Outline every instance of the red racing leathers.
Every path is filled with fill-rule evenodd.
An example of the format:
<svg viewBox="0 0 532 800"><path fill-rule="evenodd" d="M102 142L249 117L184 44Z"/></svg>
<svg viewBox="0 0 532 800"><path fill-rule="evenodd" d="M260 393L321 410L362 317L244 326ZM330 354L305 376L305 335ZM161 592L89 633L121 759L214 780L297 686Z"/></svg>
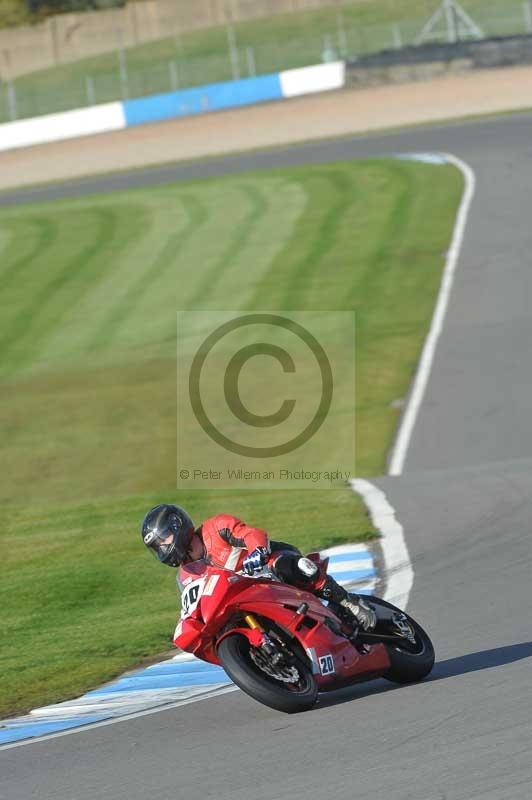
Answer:
<svg viewBox="0 0 532 800"><path fill-rule="evenodd" d="M350 624L368 618L367 628L375 627L375 615L357 594L350 594L325 572L326 567L319 568L314 558L301 557L301 553L293 546L274 541L273 550L280 550L271 563L272 570L277 577L285 582L305 589L333 603L340 613L340 618L347 620ZM236 571L241 570L245 557L259 547L271 550L271 545L266 531L246 525L243 521L229 514L220 514L206 520L195 532L203 540L204 550L202 558L209 560L213 565ZM182 590L198 576L194 566L196 562L192 561L181 565L178 576L178 587ZM188 651L188 640L184 630L188 626L183 618L178 624L173 643ZM197 632L193 624L189 623L192 627L193 639Z"/></svg>
<svg viewBox="0 0 532 800"><path fill-rule="evenodd" d="M206 520L196 531L203 540L205 551L205 556L215 565L236 571L241 570L244 558L259 546L269 548L269 539L266 531L246 525L243 521L229 514L219 514ZM186 563L180 567L179 579L182 584L186 583L189 576Z"/></svg>

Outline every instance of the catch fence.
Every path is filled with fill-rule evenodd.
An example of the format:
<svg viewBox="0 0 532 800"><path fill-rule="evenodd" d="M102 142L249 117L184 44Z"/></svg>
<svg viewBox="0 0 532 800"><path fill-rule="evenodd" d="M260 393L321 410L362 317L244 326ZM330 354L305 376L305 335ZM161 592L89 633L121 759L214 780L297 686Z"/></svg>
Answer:
<svg viewBox="0 0 532 800"><path fill-rule="evenodd" d="M175 35L133 47L124 47L121 37L117 37L115 49L95 57L3 80L0 84L0 122L4 122L98 104L173 91L179 89L280 71L338 59L349 59L391 48L399 49L417 42L427 20L426 16L377 25L355 25L341 3L329 8L318 29L310 25L290 34L266 25L262 34L257 26L250 32L246 25L230 23L191 35ZM503 5L485 4L473 13L475 22L484 37L532 34L532 0L507 0ZM450 31L444 23L429 33L432 41L448 41ZM459 38L468 38L472 33L457 23L454 33Z"/></svg>

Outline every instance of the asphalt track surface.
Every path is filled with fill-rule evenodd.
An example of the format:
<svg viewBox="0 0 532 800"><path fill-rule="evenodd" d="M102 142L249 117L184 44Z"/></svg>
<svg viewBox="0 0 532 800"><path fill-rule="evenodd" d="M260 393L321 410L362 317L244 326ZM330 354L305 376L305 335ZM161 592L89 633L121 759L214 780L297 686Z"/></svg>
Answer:
<svg viewBox="0 0 532 800"><path fill-rule="evenodd" d="M407 151L447 151L465 160L476 171L477 187L444 328L402 476L378 479L403 525L416 574L408 609L430 630L436 644L438 660L431 679L419 685L397 688L381 680L333 695L311 712L289 717L264 708L240 692L104 727L0 751L0 797L4 800L86 800L103 797L107 800L168 800L173 797L254 800L344 798L400 800L517 800L532 797L532 633L531 626L532 508L532 115L519 116L318 144L91 181L3 197L3 203L72 194L218 174L245 169L329 161Z"/></svg>

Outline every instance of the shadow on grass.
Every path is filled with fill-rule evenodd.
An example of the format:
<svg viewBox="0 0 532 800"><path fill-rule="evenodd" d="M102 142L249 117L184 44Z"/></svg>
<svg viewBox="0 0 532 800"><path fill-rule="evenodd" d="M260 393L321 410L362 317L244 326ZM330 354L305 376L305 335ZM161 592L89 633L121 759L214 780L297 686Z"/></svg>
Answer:
<svg viewBox="0 0 532 800"><path fill-rule="evenodd" d="M431 673L424 682L432 683L446 679L510 664L520 660L532 657L532 642L525 642L476 652L440 661L436 663ZM359 684L329 693L320 695L319 703L316 708L325 708L352 700L396 690L403 687L387 682L383 678L367 684Z"/></svg>

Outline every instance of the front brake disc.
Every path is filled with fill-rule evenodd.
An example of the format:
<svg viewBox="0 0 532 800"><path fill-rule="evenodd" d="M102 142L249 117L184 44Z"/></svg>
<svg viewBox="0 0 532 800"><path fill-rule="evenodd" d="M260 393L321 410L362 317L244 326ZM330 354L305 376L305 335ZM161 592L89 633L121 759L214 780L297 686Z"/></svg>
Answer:
<svg viewBox="0 0 532 800"><path fill-rule="evenodd" d="M296 667L278 663L274 665L266 654L262 653L259 648L250 648L250 657L259 669L271 677L279 681L286 683L297 683L300 679L300 674Z"/></svg>

